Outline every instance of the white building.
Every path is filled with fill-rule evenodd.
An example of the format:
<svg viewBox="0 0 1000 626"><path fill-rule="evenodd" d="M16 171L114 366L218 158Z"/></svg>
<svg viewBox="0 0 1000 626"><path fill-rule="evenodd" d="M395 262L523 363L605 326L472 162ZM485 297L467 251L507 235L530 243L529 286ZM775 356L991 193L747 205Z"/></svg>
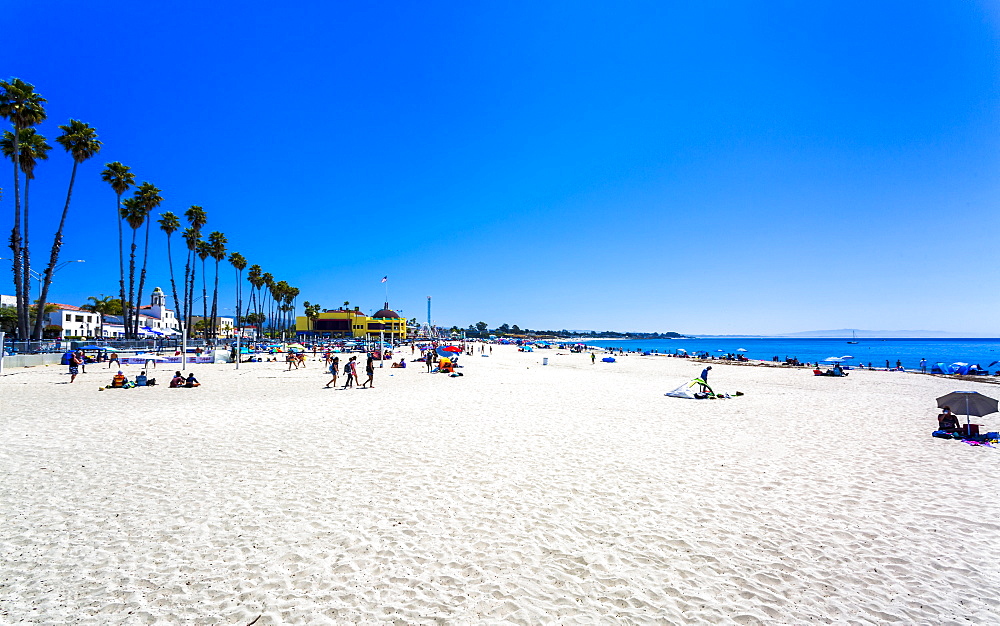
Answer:
<svg viewBox="0 0 1000 626"><path fill-rule="evenodd" d="M57 303L49 303L49 305L57 309L46 314L46 326L56 326L60 328L59 334L61 338L74 337L82 337L91 338L101 335L101 315L96 313L84 310L76 306Z"/></svg>
<svg viewBox="0 0 1000 626"><path fill-rule="evenodd" d="M0 308L7 307L16 308L17 301L16 296L4 295L0 294Z"/></svg>
<svg viewBox="0 0 1000 626"><path fill-rule="evenodd" d="M159 332L170 331L180 332L180 325L174 311L170 310L166 308L166 296L160 287L155 287L151 295L151 304L147 306L143 306L139 308L140 323L140 328L148 326L149 328Z"/></svg>

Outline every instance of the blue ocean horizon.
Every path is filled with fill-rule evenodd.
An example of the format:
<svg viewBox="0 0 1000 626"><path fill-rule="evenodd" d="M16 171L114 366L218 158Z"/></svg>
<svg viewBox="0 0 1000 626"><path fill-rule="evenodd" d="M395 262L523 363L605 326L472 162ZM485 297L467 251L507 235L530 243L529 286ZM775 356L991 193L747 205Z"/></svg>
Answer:
<svg viewBox="0 0 1000 626"><path fill-rule="evenodd" d="M601 339L585 340L585 344L603 347L620 347L626 350L654 351L673 354L683 350L689 354L706 352L715 356L738 352L751 359L764 360L796 358L803 362L823 362L829 357L854 357L844 362L852 366L860 365L884 368L887 360L893 368L899 360L905 369L919 369L920 360L926 358L928 369L935 363L951 364L961 362L1000 370L1000 365L990 366L1000 359L1000 338L993 339L973 338L902 338L856 339L857 343L848 343L849 339L837 338L738 337L693 337L684 339L630 340Z"/></svg>

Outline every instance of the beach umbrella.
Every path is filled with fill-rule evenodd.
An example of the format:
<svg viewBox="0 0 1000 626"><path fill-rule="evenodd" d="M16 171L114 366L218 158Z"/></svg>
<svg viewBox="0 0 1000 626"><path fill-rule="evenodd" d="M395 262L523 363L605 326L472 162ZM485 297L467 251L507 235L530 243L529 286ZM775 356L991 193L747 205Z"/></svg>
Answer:
<svg viewBox="0 0 1000 626"><path fill-rule="evenodd" d="M447 352L460 353L462 352L461 348L460 348L456 346L446 346L442 348L441 349Z"/></svg>
<svg viewBox="0 0 1000 626"><path fill-rule="evenodd" d="M829 362L836 362L838 363L843 361L843 357L829 357L825 359L824 360L824 361Z"/></svg>
<svg viewBox="0 0 1000 626"><path fill-rule="evenodd" d="M841 359L846 360L853 359L854 357L850 355L845 355L840 357Z"/></svg>
<svg viewBox="0 0 1000 626"><path fill-rule="evenodd" d="M937 398L937 404L938 408L951 407L960 412L964 411L967 417L967 429L970 422L970 416L974 415L978 417L998 412L998 401L994 399L974 391L955 391Z"/></svg>
<svg viewBox="0 0 1000 626"><path fill-rule="evenodd" d="M747 349L741 348L739 348L735 351L740 352L747 352Z"/></svg>

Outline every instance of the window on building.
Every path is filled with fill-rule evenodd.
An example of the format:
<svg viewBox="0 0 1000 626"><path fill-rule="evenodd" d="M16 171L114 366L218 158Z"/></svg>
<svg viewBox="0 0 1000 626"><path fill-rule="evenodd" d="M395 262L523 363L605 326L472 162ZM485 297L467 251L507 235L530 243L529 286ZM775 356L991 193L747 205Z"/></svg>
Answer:
<svg viewBox="0 0 1000 626"><path fill-rule="evenodd" d="M92 322L92 316L87 315L87 321L88 323Z"/></svg>
<svg viewBox="0 0 1000 626"><path fill-rule="evenodd" d="M84 321L84 316L80 315L77 315L75 321L81 323Z"/></svg>
<svg viewBox="0 0 1000 626"><path fill-rule="evenodd" d="M66 315L65 313L65 320L67 321L71 321L72 319L72 318L71 314L67 313Z"/></svg>

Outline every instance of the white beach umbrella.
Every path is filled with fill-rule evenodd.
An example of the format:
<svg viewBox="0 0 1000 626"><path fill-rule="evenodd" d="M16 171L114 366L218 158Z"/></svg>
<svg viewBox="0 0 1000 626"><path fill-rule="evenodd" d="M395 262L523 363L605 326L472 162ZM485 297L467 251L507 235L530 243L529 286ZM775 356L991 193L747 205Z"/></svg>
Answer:
<svg viewBox="0 0 1000 626"><path fill-rule="evenodd" d="M854 357L850 355L840 356L841 359L846 360L853 359Z"/></svg>
<svg viewBox="0 0 1000 626"><path fill-rule="evenodd" d="M825 359L823 360L826 362L838 362L838 363L843 361L843 357L836 357L832 356Z"/></svg>
<svg viewBox="0 0 1000 626"><path fill-rule="evenodd" d="M747 349L741 348L739 348L735 351L740 352L747 352Z"/></svg>

